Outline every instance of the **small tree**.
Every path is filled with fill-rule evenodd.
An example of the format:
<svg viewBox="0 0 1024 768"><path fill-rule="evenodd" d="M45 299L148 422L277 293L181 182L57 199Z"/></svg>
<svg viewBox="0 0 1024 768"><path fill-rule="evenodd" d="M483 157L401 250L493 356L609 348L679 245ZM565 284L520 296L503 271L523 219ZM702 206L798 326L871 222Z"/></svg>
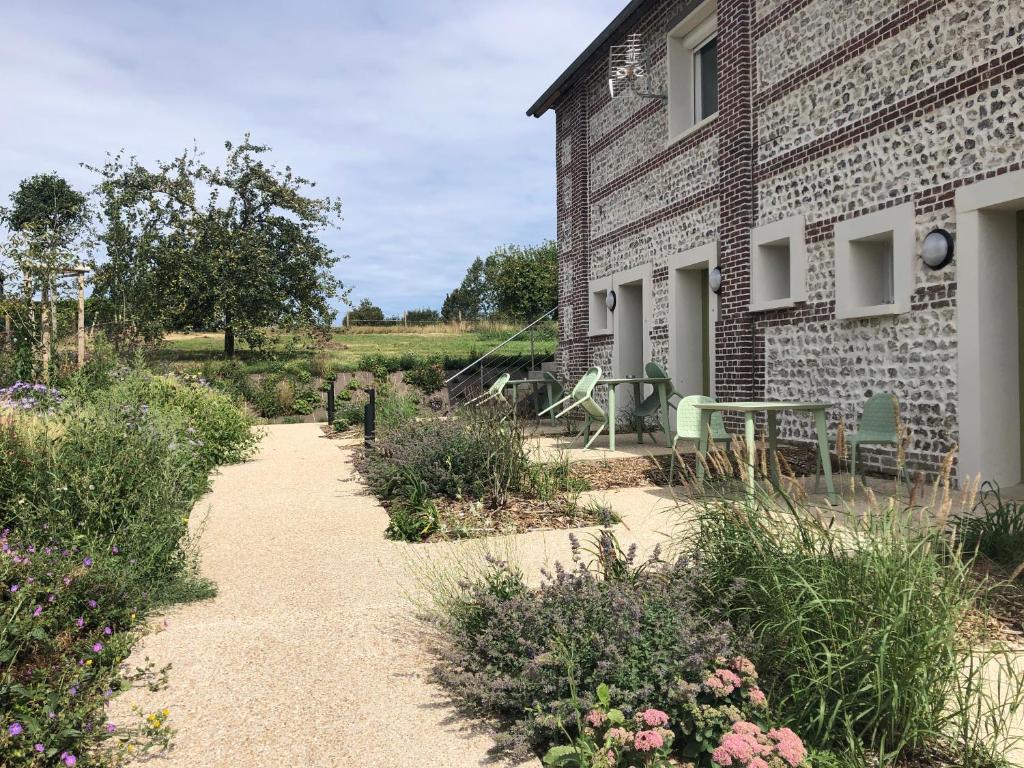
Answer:
<svg viewBox="0 0 1024 768"><path fill-rule="evenodd" d="M53 320L51 303L56 300L58 281L76 265L85 261L85 255L91 247L89 236L90 211L86 196L72 188L65 179L55 173L37 175L21 181L17 190L10 195L11 207L0 210L0 217L10 231L10 235L0 248L0 274L10 280L20 280L22 292L32 323L16 323L23 329L20 337L24 347L25 331L34 324L33 298L38 294L40 298L38 334L32 345L41 349L42 378L48 381L52 341L51 334ZM20 314L8 307L7 316ZM8 293L0 286L0 295Z"/></svg>
<svg viewBox="0 0 1024 768"><path fill-rule="evenodd" d="M440 321L440 314L437 310L429 308L422 308L407 311L405 319L409 322L418 323L431 323Z"/></svg>
<svg viewBox="0 0 1024 768"><path fill-rule="evenodd" d="M384 321L385 317L382 309L374 304L369 298L363 298L359 304L348 312L346 319L346 324L359 323L371 323L375 322L379 323Z"/></svg>
<svg viewBox="0 0 1024 768"><path fill-rule="evenodd" d="M223 168L206 166L195 149L151 171L119 154L97 171L104 177L98 188L108 226L102 238L112 256L98 277L98 287L126 307L129 298L137 304L131 311L157 319L149 334L168 327L196 326L223 329L225 357L233 356L236 335L255 347L263 341L263 327L274 325L329 325L335 316L329 301L347 292L331 271L338 260L320 238L323 231L340 221L341 202L308 194L314 183L286 167L282 171L262 158L271 148L251 142L248 133L240 144L225 142L227 157Z"/></svg>

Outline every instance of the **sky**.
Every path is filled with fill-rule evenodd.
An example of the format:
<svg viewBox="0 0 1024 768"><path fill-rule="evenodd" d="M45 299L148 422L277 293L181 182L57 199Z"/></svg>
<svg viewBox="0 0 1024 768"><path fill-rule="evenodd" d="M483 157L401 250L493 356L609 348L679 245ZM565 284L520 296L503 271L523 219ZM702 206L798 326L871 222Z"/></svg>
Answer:
<svg viewBox="0 0 1024 768"><path fill-rule="evenodd" d="M529 244L555 237L554 113L535 120L524 113L534 101L625 5L626 0L376 0L204 0L49 0L44 3L5 3L0 18L0 76L5 101L0 116L0 198L5 200L21 178L54 170L85 191L97 178L79 164L102 165L106 154L123 148L144 163L171 159L195 141L211 163L223 161L223 141L251 132L253 140L272 146L274 160L317 182L317 192L342 199L343 223L323 237L337 255L348 256L335 269L357 300L368 296L391 315L416 307L439 307L446 292L457 285L470 261L505 243Z"/></svg>

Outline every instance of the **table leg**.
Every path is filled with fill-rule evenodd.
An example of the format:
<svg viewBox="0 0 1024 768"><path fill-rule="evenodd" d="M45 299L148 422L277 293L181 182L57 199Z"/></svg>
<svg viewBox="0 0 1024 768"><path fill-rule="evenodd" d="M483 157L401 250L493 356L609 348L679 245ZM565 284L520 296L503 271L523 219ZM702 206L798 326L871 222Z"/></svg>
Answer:
<svg viewBox="0 0 1024 768"><path fill-rule="evenodd" d="M608 418L609 450L615 451L616 447L615 441L616 439L616 386L613 384L608 386Z"/></svg>
<svg viewBox="0 0 1024 768"><path fill-rule="evenodd" d="M553 387L551 383L545 384L547 395L547 402L546 406L549 407L555 402L554 399ZM553 409L550 414L551 425L557 425L557 420Z"/></svg>
<svg viewBox="0 0 1024 768"><path fill-rule="evenodd" d="M668 384L662 384L656 385L659 393L662 417L662 424L664 431L667 446L671 447L673 443L673 433L670 429L670 421L668 399Z"/></svg>
<svg viewBox="0 0 1024 768"><path fill-rule="evenodd" d="M633 404L634 414L636 408L642 401L642 389L641 384L638 382L633 384L633 395L634 399ZM638 444L643 444L643 420L638 416L635 417L637 432Z"/></svg>
<svg viewBox="0 0 1024 768"><path fill-rule="evenodd" d="M770 476L776 488L781 489L781 484L779 467L777 457L777 413L773 411L768 411L767 417L768 435L768 451L767 462L769 469Z"/></svg>
<svg viewBox="0 0 1024 768"><path fill-rule="evenodd" d="M702 484L704 476L704 461L707 455L709 431L711 412L703 409L700 410L700 422L698 446L698 453L696 457L696 475L698 484Z"/></svg>
<svg viewBox="0 0 1024 768"><path fill-rule="evenodd" d="M749 411L744 413L745 417L745 437L747 448L747 453L748 475L747 480L748 492L751 498L754 497L756 489L756 470L755 413Z"/></svg>
<svg viewBox="0 0 1024 768"><path fill-rule="evenodd" d="M815 410L815 422L819 453L821 460L822 471L826 479L827 497L831 505L838 505L838 497L835 491L832 475L825 410Z"/></svg>

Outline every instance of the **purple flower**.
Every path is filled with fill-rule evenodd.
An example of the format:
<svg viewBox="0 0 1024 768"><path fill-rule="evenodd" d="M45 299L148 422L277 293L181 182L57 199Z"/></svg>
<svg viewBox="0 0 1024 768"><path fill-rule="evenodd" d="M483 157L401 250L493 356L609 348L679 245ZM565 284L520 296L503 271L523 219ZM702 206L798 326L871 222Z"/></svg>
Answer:
<svg viewBox="0 0 1024 768"><path fill-rule="evenodd" d="M98 654L102 652L104 648L103 644L97 641L92 647L93 652Z"/></svg>
<svg viewBox="0 0 1024 768"><path fill-rule="evenodd" d="M87 601L87 603L88 607L93 609L97 607L97 603L95 600L91 599Z"/></svg>
<svg viewBox="0 0 1024 768"><path fill-rule="evenodd" d="M84 618L80 617L75 620L75 623L78 628L82 628L84 625Z"/></svg>
<svg viewBox="0 0 1024 768"><path fill-rule="evenodd" d="M75 766L77 763L77 758L73 754L68 752L61 753L61 758L66 766Z"/></svg>
<svg viewBox="0 0 1024 768"><path fill-rule="evenodd" d="M20 585L16 583L10 586L10 592L12 593L17 592L20 587Z"/></svg>
<svg viewBox="0 0 1024 768"><path fill-rule="evenodd" d="M77 686L72 686L69 690L69 694L72 696L76 696L78 691L77 690Z"/></svg>
<svg viewBox="0 0 1024 768"><path fill-rule="evenodd" d="M8 732L12 737L20 735L24 730L22 725L18 722L13 722L8 728Z"/></svg>
<svg viewBox="0 0 1024 768"><path fill-rule="evenodd" d="M114 733L116 730L116 725L113 723L107 723L105 727L107 733Z"/></svg>
<svg viewBox="0 0 1024 768"><path fill-rule="evenodd" d="M112 635L112 628L108 626L104 628L103 633L104 635L108 636Z"/></svg>
<svg viewBox="0 0 1024 768"><path fill-rule="evenodd" d="M120 552L119 548L115 545L111 548L112 555L113 554L119 554Z"/></svg>
<svg viewBox="0 0 1024 768"><path fill-rule="evenodd" d="M41 605L37 605L34 610L33 613L33 617L37 618L41 615L43 610Z"/></svg>
<svg viewBox="0 0 1024 768"><path fill-rule="evenodd" d="M45 750L45 746L41 743L36 743L34 746L35 751L39 753L41 753Z"/></svg>
<svg viewBox="0 0 1024 768"><path fill-rule="evenodd" d="M83 563L86 567L91 567L93 564L93 560L91 557L88 557L84 558Z"/></svg>

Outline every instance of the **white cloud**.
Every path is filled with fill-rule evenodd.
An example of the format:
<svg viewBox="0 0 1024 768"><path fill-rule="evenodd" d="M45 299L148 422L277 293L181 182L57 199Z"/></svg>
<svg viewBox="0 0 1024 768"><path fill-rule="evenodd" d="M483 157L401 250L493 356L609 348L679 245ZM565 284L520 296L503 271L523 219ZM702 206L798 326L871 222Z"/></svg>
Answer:
<svg viewBox="0 0 1024 768"><path fill-rule="evenodd" d="M552 116L534 121L523 112L621 8L624 0L495 0L485 3L450 0L434 3L303 0L296 2L82 2L61 1L5 9L8 21L0 30L0 81L5 82L5 109L0 121L0 195L6 196L23 176L54 169L82 187L95 181L78 162L101 163L105 153L122 147L146 161L170 158L195 139L213 160L220 160L222 141L248 132L273 147L278 161L317 181L319 191L340 197L345 207L343 226L326 237L336 252L350 256L337 270L358 296L370 296L391 313L423 304L437 306L473 258L504 242L535 242L554 235L554 156Z"/></svg>

